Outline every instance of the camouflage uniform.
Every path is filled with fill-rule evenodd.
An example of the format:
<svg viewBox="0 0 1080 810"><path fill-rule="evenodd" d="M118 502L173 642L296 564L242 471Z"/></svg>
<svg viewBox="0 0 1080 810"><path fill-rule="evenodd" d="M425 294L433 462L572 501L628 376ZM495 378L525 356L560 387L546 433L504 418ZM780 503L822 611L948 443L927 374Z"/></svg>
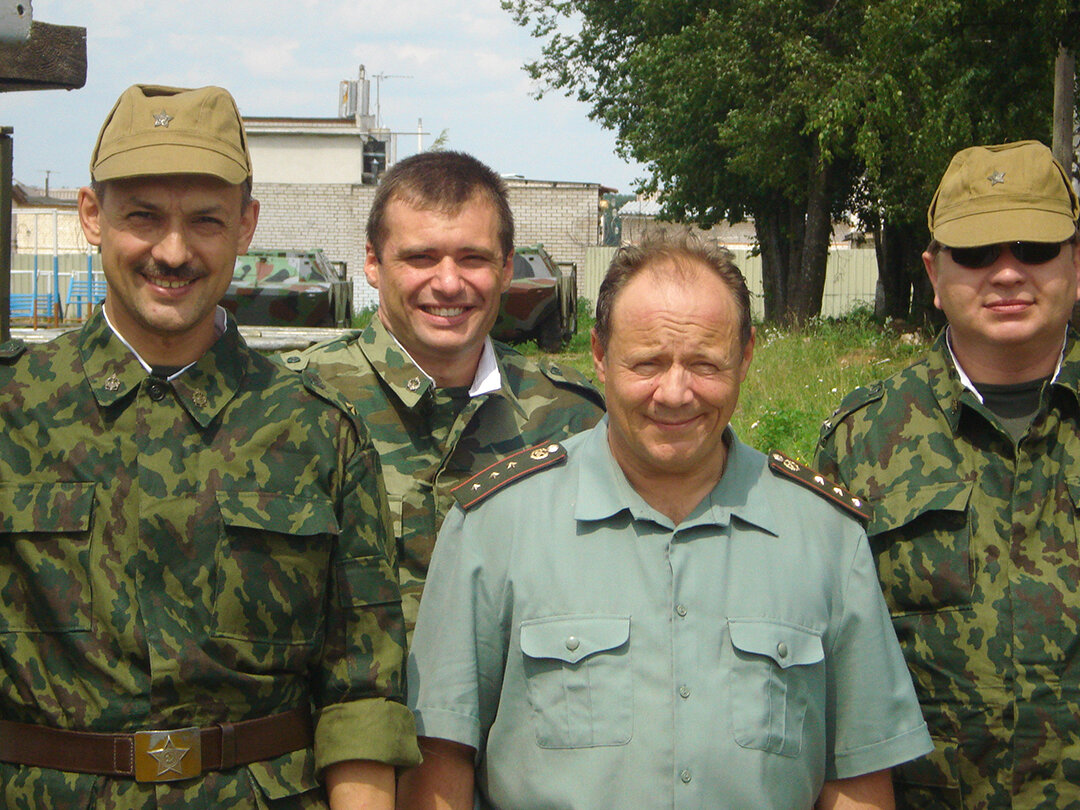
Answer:
<svg viewBox="0 0 1080 810"><path fill-rule="evenodd" d="M466 388L436 388L428 376L415 365L377 318L357 338L337 340L284 356L288 368L303 369L310 362L318 364L320 375L349 398L366 422L381 460L397 540L404 614L411 635L438 528L454 502L449 490L499 457L548 439L561 439L594 425L603 414L603 399L582 375L547 362L537 365L503 344L494 343L502 384L500 392L470 398Z"/></svg>
<svg viewBox="0 0 1080 810"><path fill-rule="evenodd" d="M1039 410L1025 436L1015 444L993 414L960 382L942 333L925 360L880 383L852 392L822 429L817 458L819 469L870 500L875 509L868 529L886 599L937 748L931 757L902 766L895 771L899 808L1062 808L1080 806L1080 558L1076 537L1080 484L1080 349L1072 333L1056 380L1043 388Z"/></svg>
<svg viewBox="0 0 1080 810"><path fill-rule="evenodd" d="M196 364L170 383L148 376L136 358L114 335L99 312L82 330L23 353L21 344L5 343L0 372L0 716L6 720L87 731L117 732L200 726L264 717L311 703L315 711L315 747L179 782L154 784L0 763L0 804L6 807L266 807L326 807L315 772L340 760L363 759L405 764L418 761L410 714L401 703L403 628L376 454L345 403L313 375L293 376L246 347L233 324Z"/></svg>

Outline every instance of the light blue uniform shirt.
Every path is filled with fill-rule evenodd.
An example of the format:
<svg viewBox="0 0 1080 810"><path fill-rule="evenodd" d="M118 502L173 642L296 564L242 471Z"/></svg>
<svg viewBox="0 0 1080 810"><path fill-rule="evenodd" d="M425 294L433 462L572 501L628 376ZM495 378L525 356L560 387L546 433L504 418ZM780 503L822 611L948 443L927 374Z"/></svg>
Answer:
<svg viewBox="0 0 1080 810"><path fill-rule="evenodd" d="M410 658L409 697L421 735L458 741L477 748L478 806L522 810L546 808L811 808L825 781L880 770L924 754L932 748L883 600L867 541L858 523L816 494L769 471L765 457L731 435L726 472L710 494L678 527L636 495L608 451L605 422L565 442L569 461L513 484L466 513L455 506L437 540Z"/></svg>

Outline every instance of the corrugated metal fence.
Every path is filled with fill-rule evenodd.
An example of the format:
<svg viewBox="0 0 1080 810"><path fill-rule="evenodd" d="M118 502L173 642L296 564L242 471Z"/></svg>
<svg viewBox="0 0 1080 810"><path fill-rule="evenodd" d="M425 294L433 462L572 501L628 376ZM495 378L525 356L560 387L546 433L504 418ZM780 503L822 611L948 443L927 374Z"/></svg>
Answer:
<svg viewBox="0 0 1080 810"><path fill-rule="evenodd" d="M877 268L875 252L872 248L842 248L829 251L821 314L826 317L837 317L845 314L858 305L873 306L877 279ZM616 248L610 247L592 247L586 249L585 266L583 271L579 270L579 294L595 303L599 288ZM737 265L745 276L752 298L752 308L755 319L761 319L764 314L764 306L760 256L750 256L750 250L732 250Z"/></svg>

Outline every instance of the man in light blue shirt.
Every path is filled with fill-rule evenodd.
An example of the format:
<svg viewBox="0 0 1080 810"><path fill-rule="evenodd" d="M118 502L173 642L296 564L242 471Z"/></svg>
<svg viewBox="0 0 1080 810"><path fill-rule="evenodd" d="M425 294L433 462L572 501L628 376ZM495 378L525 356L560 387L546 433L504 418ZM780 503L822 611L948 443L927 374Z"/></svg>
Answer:
<svg viewBox="0 0 1080 810"><path fill-rule="evenodd" d="M401 778L399 797L404 807L495 808L892 808L888 768L932 749L884 604L865 535L851 515L861 504L778 453L768 458L738 441L728 425L755 346L745 282L727 255L690 243L654 243L619 251L599 294L592 352L608 400L608 417L598 426L565 442L526 450L485 470L456 491L459 504L444 523L421 606L409 671L409 701L424 739L425 764Z"/></svg>

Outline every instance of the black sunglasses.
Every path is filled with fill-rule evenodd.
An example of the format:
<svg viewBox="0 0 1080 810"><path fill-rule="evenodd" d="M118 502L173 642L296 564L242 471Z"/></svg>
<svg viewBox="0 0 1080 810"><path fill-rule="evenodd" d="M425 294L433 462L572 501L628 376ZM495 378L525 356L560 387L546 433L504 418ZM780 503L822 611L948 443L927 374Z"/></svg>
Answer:
<svg viewBox="0 0 1080 810"><path fill-rule="evenodd" d="M1013 242L992 244L972 247L948 247L952 260L960 266L971 269L980 269L990 266L998 259L1003 249L1007 247L1014 257L1024 264L1037 265L1046 263L1057 257L1064 242L1051 242L1015 241Z"/></svg>

